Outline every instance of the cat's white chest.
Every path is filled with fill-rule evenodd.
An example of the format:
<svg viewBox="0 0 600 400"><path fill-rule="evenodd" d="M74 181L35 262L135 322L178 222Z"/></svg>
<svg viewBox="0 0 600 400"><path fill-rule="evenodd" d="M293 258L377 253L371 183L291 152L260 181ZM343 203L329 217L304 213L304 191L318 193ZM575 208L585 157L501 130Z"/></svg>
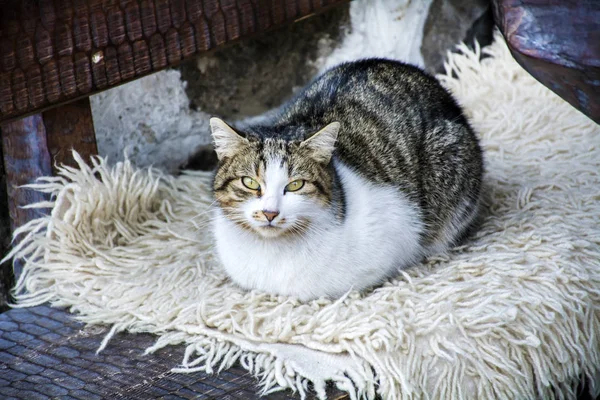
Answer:
<svg viewBox="0 0 600 400"><path fill-rule="evenodd" d="M422 227L417 208L408 201L397 188L376 186L353 172L338 161L335 165L340 176L346 196L346 212L344 221L336 221L333 215L314 222L316 229L300 237L287 236L283 238L265 239L243 230L227 219L217 210L214 221L214 230L218 253L227 273L234 282L247 289L256 289L271 293L295 296L304 301L323 296L335 298L352 289L360 290L379 283L400 269L418 260L422 253L419 243L419 237Z"/></svg>

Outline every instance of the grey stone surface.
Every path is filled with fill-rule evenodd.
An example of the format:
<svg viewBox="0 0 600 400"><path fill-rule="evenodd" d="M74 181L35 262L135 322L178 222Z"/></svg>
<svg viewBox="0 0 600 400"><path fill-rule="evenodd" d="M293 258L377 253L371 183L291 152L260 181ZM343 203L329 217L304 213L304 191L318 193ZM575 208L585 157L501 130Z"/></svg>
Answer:
<svg viewBox="0 0 600 400"><path fill-rule="evenodd" d="M257 115L280 104L298 88L304 86L318 71L318 64L339 46L350 32L349 6L340 6L329 12L256 39L242 42L209 55L200 57L196 62L184 64L180 69L182 80L187 82L186 91L192 108L231 119ZM426 70L433 74L443 72L443 63L448 52L453 50L457 43L463 41L470 45L476 40L484 46L492 42L493 23L490 0L432 0L423 31L423 37L420 48ZM377 25L366 29L381 29Z"/></svg>
<svg viewBox="0 0 600 400"><path fill-rule="evenodd" d="M491 43L493 28L493 19L490 0L433 0L425 25L421 50L427 71L433 74L443 72L443 63L448 51L452 51L456 44L462 41L471 46L475 38L483 46Z"/></svg>
<svg viewBox="0 0 600 400"><path fill-rule="evenodd" d="M237 118L259 114L280 104L293 93L294 89L304 85L318 72L314 61L332 51L332 46L340 40L342 28L348 24L348 4L333 8L327 12L250 40L246 40L208 55L201 56L194 62L184 64L180 67L182 80L187 82L186 91L192 108L227 118Z"/></svg>
<svg viewBox="0 0 600 400"><path fill-rule="evenodd" d="M105 157L112 163L122 160L125 153L135 165L142 167L153 165L158 168L174 172L177 168L197 146L204 144L211 138L207 135L209 114L189 109L189 100L185 92L185 85L178 70L169 69L137 80L91 97L91 102L99 154Z"/></svg>

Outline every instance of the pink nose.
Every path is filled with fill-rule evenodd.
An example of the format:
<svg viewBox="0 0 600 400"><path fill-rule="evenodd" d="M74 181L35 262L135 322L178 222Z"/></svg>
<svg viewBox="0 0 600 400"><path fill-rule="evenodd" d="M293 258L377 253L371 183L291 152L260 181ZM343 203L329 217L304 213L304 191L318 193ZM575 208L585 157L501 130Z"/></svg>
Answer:
<svg viewBox="0 0 600 400"><path fill-rule="evenodd" d="M269 222L273 221L279 214L279 212L277 211L270 211L262 210L263 213Z"/></svg>

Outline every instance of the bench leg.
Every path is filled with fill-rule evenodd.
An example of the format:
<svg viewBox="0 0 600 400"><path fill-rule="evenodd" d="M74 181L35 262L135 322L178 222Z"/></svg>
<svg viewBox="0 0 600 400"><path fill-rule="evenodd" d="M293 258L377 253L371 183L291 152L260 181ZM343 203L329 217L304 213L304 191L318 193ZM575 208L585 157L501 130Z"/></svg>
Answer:
<svg viewBox="0 0 600 400"><path fill-rule="evenodd" d="M64 164L74 166L75 164L72 156L71 149L76 150L86 162L90 156L97 155L97 147L89 99L89 97L81 100L52 109L43 113L43 119L47 135L47 143L52 162L53 173L56 164Z"/></svg>
<svg viewBox="0 0 600 400"><path fill-rule="evenodd" d="M25 209L19 208L25 205L44 200L43 194L29 190L19 190L18 186L33 182L37 177L54 174L54 165L63 163L73 165L70 149L76 149L85 160L97 153L92 117L89 100L86 98L51 110L15 121L3 124L0 128L0 134L2 142L4 172L6 179L6 189L8 200L8 209L11 231L33 219L39 217L42 211L38 209ZM20 267L15 265L14 273L17 278L20 273Z"/></svg>
<svg viewBox="0 0 600 400"><path fill-rule="evenodd" d="M6 253L8 252L10 243L10 222L8 210L8 202L6 190L6 175L4 171L4 167L2 161L2 142L0 139L0 258L3 258ZM8 310L9 296L9 292L14 283L13 272L9 262L0 265L0 313Z"/></svg>

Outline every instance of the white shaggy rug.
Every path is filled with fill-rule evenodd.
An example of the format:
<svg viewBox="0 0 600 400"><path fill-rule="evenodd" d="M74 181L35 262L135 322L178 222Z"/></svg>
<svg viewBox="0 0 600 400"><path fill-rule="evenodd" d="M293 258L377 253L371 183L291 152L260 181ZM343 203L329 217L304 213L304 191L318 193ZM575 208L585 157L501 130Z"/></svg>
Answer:
<svg viewBox="0 0 600 400"><path fill-rule="evenodd" d="M25 259L24 272L17 285L19 307L46 303L68 308L86 323L112 325L111 335L119 331L156 333L159 339L149 352L174 343L186 343L187 352L178 371L217 371L238 362L260 379L264 392L288 387L304 395L310 381L319 396L324 398L327 379L356 398L415 399L492 399L575 398L577 381L585 375L594 383L600 364L600 128L532 78L513 61L501 38L484 51L491 56L480 62L478 53L462 48L463 54L450 56L447 74L440 78L466 109L486 151L486 213L478 233L466 245L407 271L365 297L353 292L338 301L319 300L303 304L294 299L241 290L229 282L215 259L208 225L211 201L208 176L199 172L176 178L154 170L137 170L127 161L110 167L103 159L93 159L93 167L64 168L60 177L43 179L30 187L54 194L52 202L36 205L53 208L51 215L31 222L17 233L24 238L13 252Z"/></svg>

